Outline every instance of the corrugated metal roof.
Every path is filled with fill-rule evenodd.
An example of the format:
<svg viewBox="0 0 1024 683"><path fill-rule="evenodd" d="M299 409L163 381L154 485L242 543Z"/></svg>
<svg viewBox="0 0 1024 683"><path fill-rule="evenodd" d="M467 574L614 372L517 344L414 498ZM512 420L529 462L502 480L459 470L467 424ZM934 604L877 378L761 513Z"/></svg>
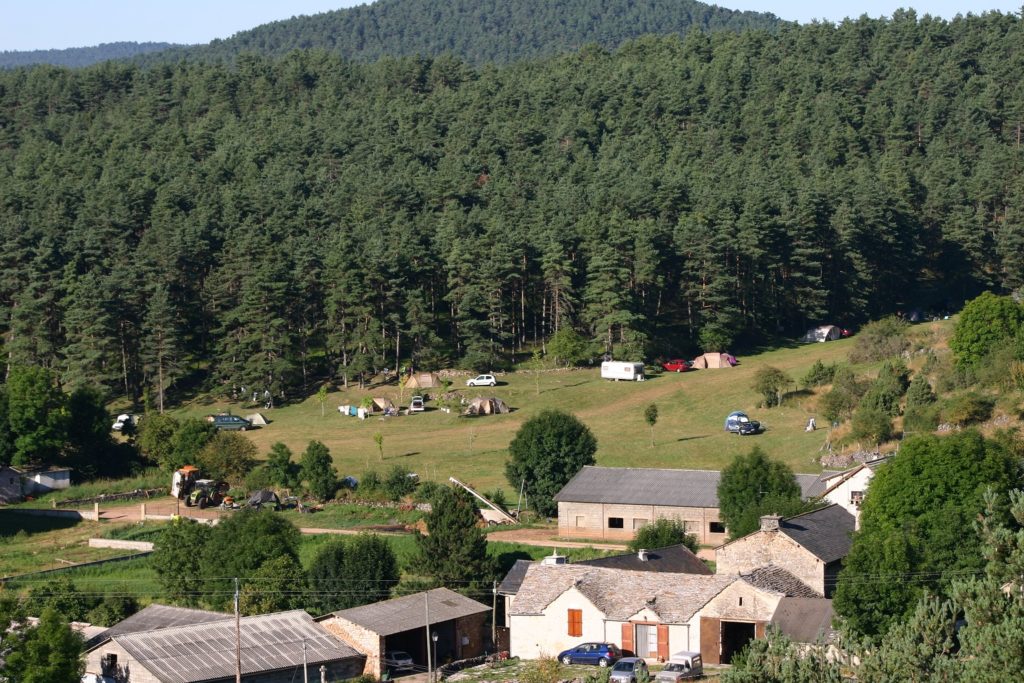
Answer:
<svg viewBox="0 0 1024 683"><path fill-rule="evenodd" d="M560 502L572 502L618 504L636 504L684 507L718 508L717 489L721 475L720 471L643 468L616 468L592 466L584 466L553 498ZM796 474L804 498L815 497L824 491L823 475L807 474Z"/></svg>
<svg viewBox="0 0 1024 683"><path fill-rule="evenodd" d="M841 506L833 504L815 511L781 520L779 530L791 538L826 563L841 559L849 553L852 543L852 534L855 528L855 517Z"/></svg>
<svg viewBox="0 0 1024 683"><path fill-rule="evenodd" d="M236 638L234 618L209 623L115 636L114 641L124 648L141 666L163 683L196 683L230 677L235 674ZM307 664L311 665L362 656L352 648L338 640L321 627L302 609L272 614L244 617L240 621L242 673L247 674L274 671L302 665L304 646Z"/></svg>
<svg viewBox="0 0 1024 683"><path fill-rule="evenodd" d="M602 568L578 564L552 565L530 565L509 614L526 616L541 614L557 598L572 587L577 589L609 619L623 622L647 607L658 614L663 623L676 624L685 623L710 600L739 577L728 575L711 575L656 573Z"/></svg>
<svg viewBox="0 0 1024 683"><path fill-rule="evenodd" d="M431 625L483 612L490 611L490 607L445 588L439 588L432 590L335 612L333 615L359 625L377 634L387 636L417 628L425 628L428 612Z"/></svg>
<svg viewBox="0 0 1024 683"><path fill-rule="evenodd" d="M115 636L132 633L156 630L166 628L199 624L234 618L230 615L211 611L170 606L154 603L121 621L89 640L87 647L92 647L98 643L105 642Z"/></svg>

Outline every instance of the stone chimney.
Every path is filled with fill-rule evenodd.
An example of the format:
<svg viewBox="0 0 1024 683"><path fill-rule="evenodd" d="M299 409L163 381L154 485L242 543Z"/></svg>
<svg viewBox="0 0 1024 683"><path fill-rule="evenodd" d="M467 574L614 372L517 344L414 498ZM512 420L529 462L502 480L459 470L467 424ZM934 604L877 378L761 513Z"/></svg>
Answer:
<svg viewBox="0 0 1024 683"><path fill-rule="evenodd" d="M781 516L776 514L772 514L770 515L765 515L760 517L760 531L779 531Z"/></svg>
<svg viewBox="0 0 1024 683"><path fill-rule="evenodd" d="M648 550L644 549L639 549L637 555L639 560L643 562L647 562L649 558Z"/></svg>

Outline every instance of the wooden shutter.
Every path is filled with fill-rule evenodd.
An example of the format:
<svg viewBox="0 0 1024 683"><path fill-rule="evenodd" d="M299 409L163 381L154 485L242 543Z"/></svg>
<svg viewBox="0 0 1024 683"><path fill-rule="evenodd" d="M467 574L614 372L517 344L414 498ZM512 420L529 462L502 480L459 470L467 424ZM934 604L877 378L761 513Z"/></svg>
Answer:
<svg viewBox="0 0 1024 683"><path fill-rule="evenodd" d="M582 610L578 609L568 609L568 636L581 637L582 635Z"/></svg>
<svg viewBox="0 0 1024 683"><path fill-rule="evenodd" d="M719 664L721 657L721 645L720 641L721 633L720 619L714 618L702 617L700 620L700 650L703 662L706 664Z"/></svg>
<svg viewBox="0 0 1024 683"><path fill-rule="evenodd" d="M669 629L667 625L657 625L657 655L663 662L669 659Z"/></svg>
<svg viewBox="0 0 1024 683"><path fill-rule="evenodd" d="M761 622L755 622L755 639L765 639L766 622Z"/></svg>
<svg viewBox="0 0 1024 683"><path fill-rule="evenodd" d="M622 640L621 649L630 653L633 654L633 625L630 623L622 624Z"/></svg>

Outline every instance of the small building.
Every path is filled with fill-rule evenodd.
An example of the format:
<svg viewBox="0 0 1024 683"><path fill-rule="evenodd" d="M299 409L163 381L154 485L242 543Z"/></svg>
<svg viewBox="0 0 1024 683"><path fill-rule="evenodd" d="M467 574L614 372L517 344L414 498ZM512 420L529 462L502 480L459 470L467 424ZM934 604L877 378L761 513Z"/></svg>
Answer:
<svg viewBox="0 0 1024 683"><path fill-rule="evenodd" d="M727 530L720 518L717 491L720 471L643 468L618 468L585 466L554 496L558 506L559 535L568 538L630 540L640 528L659 518L673 518L682 522L687 532L694 535L702 545L717 545L727 541ZM805 499L815 498L824 491L822 475L800 474L796 476Z"/></svg>
<svg viewBox="0 0 1024 683"><path fill-rule="evenodd" d="M433 651L429 655L432 662L455 661L483 655L487 649L487 617L490 607L445 588L432 590L335 612L317 619L320 625L338 638L366 655L364 669L360 672L380 678L386 670L383 660L384 653L399 650L409 653L417 666L426 669L428 661L428 635L437 634L437 641L432 641Z"/></svg>
<svg viewBox="0 0 1024 683"><path fill-rule="evenodd" d="M843 558L849 553L855 524L854 517L841 506L831 505L818 510L787 518L776 515L762 516L760 529L716 549L716 573L738 575L769 567L782 568L814 590L817 596L829 598L833 594Z"/></svg>
<svg viewBox="0 0 1024 683"><path fill-rule="evenodd" d="M63 467L51 467L43 469L22 470L22 486L24 495L38 495L69 488L71 484L71 468Z"/></svg>
<svg viewBox="0 0 1024 683"><path fill-rule="evenodd" d="M15 468L8 466L0 466L0 504L10 504L19 502L23 499L22 486L21 471Z"/></svg>
<svg viewBox="0 0 1024 683"><path fill-rule="evenodd" d="M117 636L141 632L220 621L234 617L224 613L153 603L114 625L90 637L86 643L86 650L90 649Z"/></svg>
<svg viewBox="0 0 1024 683"><path fill-rule="evenodd" d="M236 623L234 618L222 614L217 621L116 635L86 652L86 670L137 683L230 683L236 680ZM323 629L303 610L295 610L240 618L239 633L242 680L246 683L283 683L302 679L304 662L313 676L324 666L329 681L357 677L363 670L365 657Z"/></svg>

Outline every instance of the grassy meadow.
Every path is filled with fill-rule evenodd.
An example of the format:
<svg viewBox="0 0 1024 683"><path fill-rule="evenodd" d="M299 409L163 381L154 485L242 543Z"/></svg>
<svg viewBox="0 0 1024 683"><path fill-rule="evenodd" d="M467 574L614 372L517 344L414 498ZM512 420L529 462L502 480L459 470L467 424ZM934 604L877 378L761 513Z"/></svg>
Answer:
<svg viewBox="0 0 1024 683"><path fill-rule="evenodd" d="M262 412L272 424L246 433L265 454L276 440L286 443L298 457L312 438L328 445L340 474L357 476L370 469L383 472L398 463L416 472L425 480L446 481L451 475L482 489L501 487L514 499L504 473L508 445L523 422L544 409L555 408L573 412L592 429L598 440L597 463L607 466L719 469L757 443L772 457L785 461L797 472L820 472L817 456L828 435L828 429L804 432L808 417L813 416L816 398L812 393L795 392L779 409L758 409L762 397L750 388L756 370L766 365L778 366L797 383L815 361L844 362L854 339L819 344L796 345L742 358L739 367L663 374L641 382L614 382L600 379L598 368L534 373L527 371L502 375L496 388L466 388L462 377L452 386L468 398L492 395L504 399L514 410L509 414L469 418L432 409L420 414L363 420L338 414L337 405L358 404L365 397L385 396L399 403L399 389L394 383L361 390L356 387L332 388L324 412L316 398ZM744 410L767 426L766 434L742 438L723 432L724 417L733 410ZM249 412L242 404L225 402L194 403L178 411L178 416L202 416L216 411ZM642 412L649 403L658 405L659 417L654 430L654 448ZM373 435L383 435L383 459Z"/></svg>

